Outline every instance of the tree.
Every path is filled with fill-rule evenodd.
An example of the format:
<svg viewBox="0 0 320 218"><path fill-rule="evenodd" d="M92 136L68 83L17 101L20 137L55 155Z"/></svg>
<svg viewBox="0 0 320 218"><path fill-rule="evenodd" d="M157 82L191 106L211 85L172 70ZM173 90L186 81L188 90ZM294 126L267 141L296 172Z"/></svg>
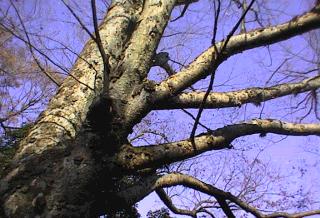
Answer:
<svg viewBox="0 0 320 218"><path fill-rule="evenodd" d="M165 187L182 186L207 194L215 199L215 203L227 217L235 217L234 209L241 209L258 217L300 217L320 213L319 209L290 215L284 212L265 214L239 197L189 175L174 172L166 174L156 171L167 165L193 157L212 150L224 150L233 149L232 142L241 137L256 134L263 136L270 133L289 136L297 136L320 135L320 125L316 123L305 124L288 122L274 119L253 119L212 130L208 128L200 134L196 133L198 125L206 126L199 122L203 110L231 107L238 107L250 103L257 105L272 99L308 92L316 93L316 89L320 87L320 80L318 75L300 81L288 82L267 87L251 87L240 90L224 92L212 92L216 69L230 57L248 50L277 43L316 29L320 27L320 7L318 3L309 11L283 23L251 30L247 27L241 29L241 33L236 34L238 27L249 23L244 17L249 13L259 15L254 6L254 0L241 8L242 15L234 24L229 33L222 41L216 42L221 5L221 1L214 1L215 16L212 40L212 45L189 64L176 73L167 62L171 59L167 52L156 52L174 7L182 5L182 20L188 8L197 1L177 0L113 1L99 26L95 1L91 0L94 34L89 30L77 14L67 3L63 2L90 37L71 70L69 75L59 87L57 92L24 139L21 142L7 174L2 178L0 186L1 200L1 215L5 217L92 217L104 214L114 216L124 213L135 213L131 206L151 193L155 191L170 210L175 213L196 217L198 213L211 214L202 207L191 211L177 208L164 190ZM195 119L189 139L145 146L134 146L127 140L134 128L146 115L155 110L182 109ZM166 70L170 77L157 83L147 78L152 66L160 66ZM34 52L42 53L30 41L21 17L18 13L16 17L27 38L24 42L28 45L31 54L35 57ZM208 88L204 91L196 90L195 83L210 75ZM191 108L199 109L195 116L185 110ZM1 25L3 29L10 32L6 25ZM42 71L54 82L54 78Z"/></svg>
<svg viewBox="0 0 320 218"><path fill-rule="evenodd" d="M0 90L0 96L1 100L0 107L0 132L7 132L20 127L19 124L28 123L33 121L31 114L41 110L42 106L47 104L48 100L55 88L44 74L38 73L42 71L37 64L38 62L33 59L30 55L26 46L18 43L14 40L14 36L0 26L0 46L1 50L0 59L0 79L1 83ZM50 68L46 67L49 72ZM0 20L4 20L3 16ZM20 93L18 94L11 94L13 93Z"/></svg>

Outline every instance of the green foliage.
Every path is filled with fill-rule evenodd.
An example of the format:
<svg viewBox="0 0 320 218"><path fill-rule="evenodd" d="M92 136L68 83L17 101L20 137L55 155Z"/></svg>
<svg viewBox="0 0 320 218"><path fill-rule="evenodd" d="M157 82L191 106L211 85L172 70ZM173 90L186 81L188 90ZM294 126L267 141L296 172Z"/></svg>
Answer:
<svg viewBox="0 0 320 218"><path fill-rule="evenodd" d="M16 151L16 147L0 147L0 178L2 178L5 174L5 172L10 162Z"/></svg>
<svg viewBox="0 0 320 218"><path fill-rule="evenodd" d="M117 211L115 215L110 217L128 218L139 218L141 217L137 210L135 204L134 206L126 208L124 208L120 211Z"/></svg>
<svg viewBox="0 0 320 218"><path fill-rule="evenodd" d="M18 143L22 140L21 139L25 137L29 129L31 128L32 124L26 124L21 128L8 131L2 136L0 138L0 178L2 178L5 174L6 170L8 167L10 162L15 154L18 147Z"/></svg>
<svg viewBox="0 0 320 218"><path fill-rule="evenodd" d="M32 126L34 124L25 124L20 128L12 130L7 131L1 138L0 136L0 149L8 147L16 147L20 140L25 137L27 133Z"/></svg>
<svg viewBox="0 0 320 218"><path fill-rule="evenodd" d="M153 211L149 211L147 214L147 217L150 218L170 218L170 214L168 209L166 208L161 208L161 209Z"/></svg>

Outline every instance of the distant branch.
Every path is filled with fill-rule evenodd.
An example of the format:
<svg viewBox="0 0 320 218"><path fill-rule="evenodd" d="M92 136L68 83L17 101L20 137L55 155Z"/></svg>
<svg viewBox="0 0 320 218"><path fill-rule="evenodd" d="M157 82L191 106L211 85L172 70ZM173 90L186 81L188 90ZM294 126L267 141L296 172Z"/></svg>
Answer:
<svg viewBox="0 0 320 218"><path fill-rule="evenodd" d="M191 176L179 173L171 173L160 177L149 180L145 187L148 187L150 192L155 190L160 197L160 198L168 207L171 211L178 214L187 215L192 217L196 217L196 213L202 211L190 211L176 208L176 207L171 200L162 189L163 188L176 186L181 185L188 188L193 189L216 198L221 208L228 217L235 217L229 206L225 201L229 201L235 204L240 208L245 211L253 215L258 218L277 218L275 217L293 218L304 217L313 215L320 214L320 210L316 210L291 214L283 212L277 212L269 214L264 214L258 209L245 202L238 197L230 193L223 190L217 188L198 179ZM137 187L134 186L124 191L127 193L133 193L137 191ZM119 194L125 197L124 192Z"/></svg>
<svg viewBox="0 0 320 218"><path fill-rule="evenodd" d="M61 0L62 2L67 8L74 17L78 22L82 28L91 38L91 40L92 38L95 42L96 40L94 36L91 32L81 20L79 17L74 11L65 1L66 0Z"/></svg>
<svg viewBox="0 0 320 218"><path fill-rule="evenodd" d="M30 39L27 31L23 21L15 5L12 1L10 1L18 17L19 21L23 28L24 33L26 36L28 44L27 42L27 44L30 52L34 60L39 68L53 83L59 87L62 84L58 81L44 69L39 61L35 55L33 51L33 49L31 45L31 41Z"/></svg>
<svg viewBox="0 0 320 218"><path fill-rule="evenodd" d="M154 186L157 188L160 187L168 187L180 185L196 190L216 198L221 207L225 207L227 208L222 208L225 213L228 217L235 217L232 212L228 205L225 205L226 200L232 202L245 211L250 213L254 215L255 217L260 218L274 218L278 217L293 218L304 217L313 215L320 214L320 210L316 210L298 213L291 214L282 212L277 212L270 214L264 214L254 207L250 205L234 195L229 192L226 192L211 185L203 182L193 177L186 175L177 173L173 173L164 176L160 178L156 181Z"/></svg>
<svg viewBox="0 0 320 218"><path fill-rule="evenodd" d="M66 69L57 63L51 58L35 46L30 42L22 37L21 37L16 33L8 27L4 25L4 24L0 22L0 26L7 31L13 36L25 43L28 47L30 47L34 50L39 54L45 58L51 63L55 66L57 67L66 73L66 75L68 75L79 83L87 87L88 89L93 90L94 90L93 88L86 84L82 82L77 78L74 75L70 74L69 73ZM84 61L86 60L81 57L80 59L84 60Z"/></svg>

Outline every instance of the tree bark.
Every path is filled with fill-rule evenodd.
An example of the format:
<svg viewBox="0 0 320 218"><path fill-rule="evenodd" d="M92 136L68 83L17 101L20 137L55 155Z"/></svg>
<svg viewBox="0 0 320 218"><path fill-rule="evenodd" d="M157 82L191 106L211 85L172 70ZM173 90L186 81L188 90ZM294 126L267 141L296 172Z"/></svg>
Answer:
<svg viewBox="0 0 320 218"><path fill-rule="evenodd" d="M9 173L1 181L0 191L2 215L8 217L92 217L104 213L101 206L104 202L99 196L104 192L97 183L97 177L102 178L100 170L102 166L99 156L99 152L120 146L114 144L118 142L103 135L110 129L111 115L109 111L110 105L100 103L100 96L102 88L103 74L103 63L96 43L91 39L86 44L71 72L71 76L65 79L58 91L27 136L21 143L15 157ZM125 1L113 1L113 3L99 28L105 50L112 55L109 60L109 64L112 70L116 69L118 63L132 33L136 19L140 12L142 4L138 2L133 4ZM102 138L107 141L107 145L101 143ZM102 180L99 182L109 183Z"/></svg>

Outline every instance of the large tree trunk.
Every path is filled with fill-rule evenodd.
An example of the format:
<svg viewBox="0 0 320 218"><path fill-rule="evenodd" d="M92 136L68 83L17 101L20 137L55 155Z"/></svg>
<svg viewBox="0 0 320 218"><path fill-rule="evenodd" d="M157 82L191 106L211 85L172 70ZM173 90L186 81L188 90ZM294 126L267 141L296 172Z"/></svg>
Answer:
<svg viewBox="0 0 320 218"><path fill-rule="evenodd" d="M119 182L126 174L112 159L116 153L127 141L127 137L136 121L142 118L147 112L144 106L128 112L127 103L132 97L133 89L138 86L137 92L141 92L143 82L152 64L152 59L163 31L166 25L175 1L171 0L163 4L159 1L146 1L143 6L143 1L127 1L115 0L112 4L104 20L99 28L103 46L109 57L109 90L110 95L106 96L103 92L104 66L96 41L92 39L88 41L73 68L71 74L64 82L26 138L22 141L9 172L1 182L1 201L2 215L9 217L92 217L116 211L115 207L124 208L111 193L119 191ZM154 19L143 19L152 15Z"/></svg>
<svg viewBox="0 0 320 218"><path fill-rule="evenodd" d="M1 200L2 216L13 217L34 217L38 215L42 217L93 217L105 212L101 210L106 208L104 199L109 197L100 186L108 187L110 177L105 177L101 170L103 164L101 160L102 154L106 156L106 151L110 152L120 147L119 142L126 140L118 130L110 126L115 114L120 113L119 109L109 112L110 105L101 103L100 99L103 77L103 65L98 48L95 42L91 39L86 45L72 70L71 75L66 79L56 95L50 102L46 111L42 113L36 124L25 139L21 143L9 173L1 182ZM116 69L133 30L135 20L142 4L133 5L124 1L114 1L108 13L100 27L100 32L105 49L113 55L110 59L110 66L112 70ZM113 140L112 134L118 135L117 140ZM89 110L93 113L88 115Z"/></svg>

